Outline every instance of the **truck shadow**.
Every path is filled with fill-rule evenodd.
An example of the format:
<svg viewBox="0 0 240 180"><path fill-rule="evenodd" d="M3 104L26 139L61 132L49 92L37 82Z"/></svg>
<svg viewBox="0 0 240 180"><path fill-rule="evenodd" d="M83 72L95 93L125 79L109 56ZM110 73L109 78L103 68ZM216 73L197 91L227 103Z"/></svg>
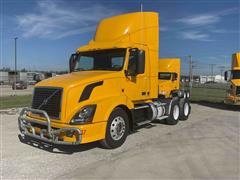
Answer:
<svg viewBox="0 0 240 180"><path fill-rule="evenodd" d="M18 137L20 142L33 147L36 148L52 153L61 154L66 154L70 155L74 153L78 153L86 151L97 148L104 149L106 149L105 148L101 146L99 142L94 142L85 144L77 145L56 145L45 142L35 139L31 137L24 137L19 134ZM130 132L129 136L138 132L139 132L140 129L146 128L148 129L153 128L158 125L156 124L161 124L166 125L164 121L155 120L150 123L142 125L136 128L134 131Z"/></svg>
<svg viewBox="0 0 240 180"><path fill-rule="evenodd" d="M70 155L74 153L78 153L86 151L97 148L104 149L106 149L105 148L101 146L99 142L94 142L85 144L77 145L56 145L41 141L31 137L24 137L19 134L18 137L20 142L33 147L36 148L52 153L61 154L66 154ZM153 128L160 124L163 125L169 126L170 125L166 124L165 120L153 120L152 122L136 127L136 128L134 131L130 132L129 136L131 136L133 134L138 133L140 129L146 128L148 129Z"/></svg>
<svg viewBox="0 0 240 180"><path fill-rule="evenodd" d="M19 133L18 137L20 141L21 142L25 144L42 150L53 153L62 154L67 154L72 155L70 154L77 153L87 151L91 149L97 148L101 147L100 146L99 142L95 142L86 144L78 145L57 145L52 144L40 141L30 137L22 137Z"/></svg>
<svg viewBox="0 0 240 180"><path fill-rule="evenodd" d="M208 107L222 110L233 111L240 111L240 106L234 105L229 105L222 103L214 103L206 101L201 101L197 102L191 102L192 104L196 104Z"/></svg>

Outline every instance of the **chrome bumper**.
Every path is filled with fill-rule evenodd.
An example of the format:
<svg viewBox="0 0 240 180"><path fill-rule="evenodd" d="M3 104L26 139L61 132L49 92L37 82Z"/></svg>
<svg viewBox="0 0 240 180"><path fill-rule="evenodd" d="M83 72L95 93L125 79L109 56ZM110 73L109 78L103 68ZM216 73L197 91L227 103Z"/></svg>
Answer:
<svg viewBox="0 0 240 180"><path fill-rule="evenodd" d="M35 109L27 108L23 108L18 118L18 123L19 129L22 135L24 135L40 140L50 143L64 145L77 145L81 143L82 138L82 134L80 129L72 127L73 128L67 128L53 129L51 126L51 121L46 111ZM75 134L76 136L76 141L72 142L70 142L64 141L59 139L61 133L66 133ZM28 118L27 115L28 112L40 114L47 120L45 121L40 121ZM39 134L35 133L35 128L30 124L32 123L43 125L45 125L47 129L41 129Z"/></svg>
<svg viewBox="0 0 240 180"><path fill-rule="evenodd" d="M227 98L229 97L225 98L224 103L230 105L240 105L240 98L239 97L235 98Z"/></svg>

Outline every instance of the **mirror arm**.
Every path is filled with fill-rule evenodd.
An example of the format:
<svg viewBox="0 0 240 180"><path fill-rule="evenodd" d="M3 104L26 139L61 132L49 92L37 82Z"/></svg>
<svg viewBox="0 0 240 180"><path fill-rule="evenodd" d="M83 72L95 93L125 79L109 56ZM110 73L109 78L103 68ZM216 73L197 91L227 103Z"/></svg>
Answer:
<svg viewBox="0 0 240 180"><path fill-rule="evenodd" d="M124 70L125 77L129 80L130 80L130 77L128 76L131 76L128 72L127 70Z"/></svg>
<svg viewBox="0 0 240 180"><path fill-rule="evenodd" d="M128 76L128 71L126 70L124 70L124 73L127 78Z"/></svg>

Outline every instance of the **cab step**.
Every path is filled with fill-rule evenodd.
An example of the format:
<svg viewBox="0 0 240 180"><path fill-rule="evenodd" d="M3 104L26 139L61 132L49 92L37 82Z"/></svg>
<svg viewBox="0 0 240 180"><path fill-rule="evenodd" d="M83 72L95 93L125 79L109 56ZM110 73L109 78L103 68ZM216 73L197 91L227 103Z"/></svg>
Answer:
<svg viewBox="0 0 240 180"><path fill-rule="evenodd" d="M139 126L140 126L151 123L151 120L146 120L138 123L136 123L138 127Z"/></svg>

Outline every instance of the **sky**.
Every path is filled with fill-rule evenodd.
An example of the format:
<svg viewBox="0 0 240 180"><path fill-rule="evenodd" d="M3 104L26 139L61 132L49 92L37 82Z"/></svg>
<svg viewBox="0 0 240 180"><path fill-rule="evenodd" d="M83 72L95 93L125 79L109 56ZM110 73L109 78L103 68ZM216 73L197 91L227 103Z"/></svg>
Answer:
<svg viewBox="0 0 240 180"><path fill-rule="evenodd" d="M153 11L159 13L160 29L160 57L180 57L182 60L182 70L183 74L187 74L188 70L188 56L191 55L194 62L194 70L195 74L209 74L211 70L209 64L214 64L214 73L219 75L219 66L230 66L231 54L240 50L240 0L127 0L24 0L0 0L0 19L1 67L7 67L14 68L14 37L18 37L17 42L17 49L18 69L24 68L34 70L67 70L69 56L79 47L87 43L93 38L95 30L99 20L106 17L127 13L140 11L141 2L143 6L143 11Z"/></svg>

